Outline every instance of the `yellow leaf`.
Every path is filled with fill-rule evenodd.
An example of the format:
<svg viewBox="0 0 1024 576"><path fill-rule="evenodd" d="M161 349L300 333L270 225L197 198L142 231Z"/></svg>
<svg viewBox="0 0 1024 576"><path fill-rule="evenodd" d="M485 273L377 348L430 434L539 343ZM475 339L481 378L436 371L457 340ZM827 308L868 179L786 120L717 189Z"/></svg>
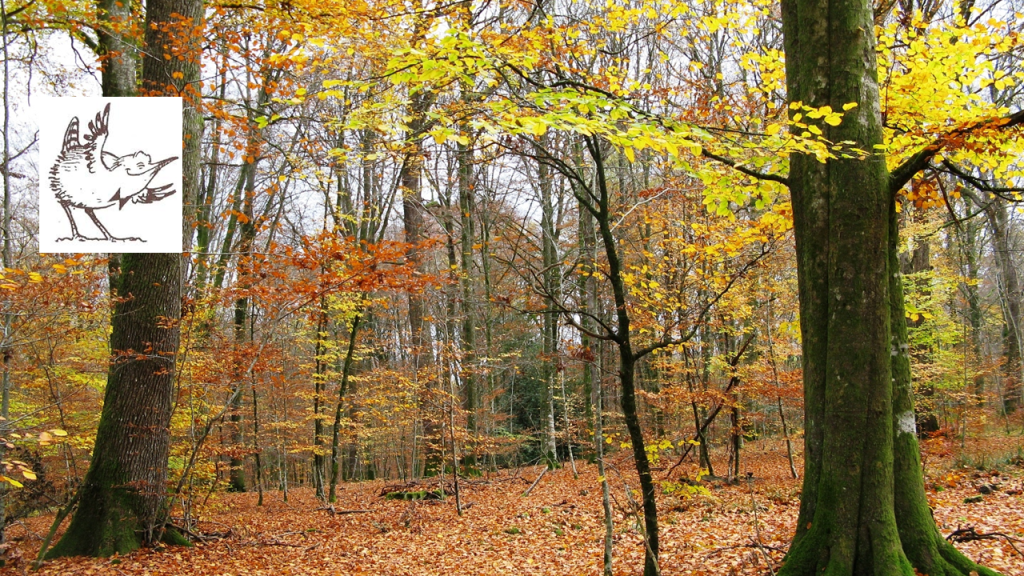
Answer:
<svg viewBox="0 0 1024 576"><path fill-rule="evenodd" d="M843 105L843 110L846 111L850 110L858 106L858 102L851 102Z"/></svg>
<svg viewBox="0 0 1024 576"><path fill-rule="evenodd" d="M24 469L21 472L24 477L29 480L36 480L37 478L36 474L30 470Z"/></svg>
<svg viewBox="0 0 1024 576"><path fill-rule="evenodd" d="M824 121L828 124L832 126L836 126L840 125L842 120L840 115L829 115L824 118Z"/></svg>
<svg viewBox="0 0 1024 576"><path fill-rule="evenodd" d="M781 125L777 124L770 124L766 129L766 135L773 136L779 133L781 129Z"/></svg>
<svg viewBox="0 0 1024 576"><path fill-rule="evenodd" d="M631 163L636 161L635 160L635 156L634 151L632 147L627 146L623 149L624 153Z"/></svg>

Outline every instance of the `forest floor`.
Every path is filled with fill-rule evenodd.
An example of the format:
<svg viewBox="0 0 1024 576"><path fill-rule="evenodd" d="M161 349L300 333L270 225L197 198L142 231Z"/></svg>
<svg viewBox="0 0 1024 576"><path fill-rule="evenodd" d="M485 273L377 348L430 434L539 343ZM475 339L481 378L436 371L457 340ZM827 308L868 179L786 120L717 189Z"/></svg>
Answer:
<svg viewBox="0 0 1024 576"><path fill-rule="evenodd" d="M503 471L462 483L463 516L457 516L454 501L400 501L381 498L384 481L342 484L335 510L360 512L333 515L306 489L291 489L287 503L279 491L266 492L264 507L257 506L257 494L218 494L198 529L204 533L230 533L187 547L142 550L126 556L103 559L76 558L47 562L37 574L60 575L353 575L512 574L516 575L601 574L603 528L600 489L595 466L577 463L577 479L568 467L546 474L528 496L521 496L541 471L539 466ZM792 477L780 442L748 442L742 468L754 476L735 486L719 481L704 481L708 493L660 496L662 565L665 576L689 574L773 574L780 564L795 526L800 483ZM978 533L1000 532L1018 541L998 537L957 544L970 557L1009 576L1024 576L1024 468L1019 458L1022 439L1017 437L970 441L964 450L958 443L941 439L925 442L928 496L943 535L972 525ZM631 463L623 453L609 477L615 492L614 573L631 576L642 572L643 544L633 517L622 512L629 507L622 478L635 491L635 474L625 474ZM24 574L53 518L51 513L10 527L9 535L19 548L4 574ZM685 463L677 471L696 472L693 463Z"/></svg>

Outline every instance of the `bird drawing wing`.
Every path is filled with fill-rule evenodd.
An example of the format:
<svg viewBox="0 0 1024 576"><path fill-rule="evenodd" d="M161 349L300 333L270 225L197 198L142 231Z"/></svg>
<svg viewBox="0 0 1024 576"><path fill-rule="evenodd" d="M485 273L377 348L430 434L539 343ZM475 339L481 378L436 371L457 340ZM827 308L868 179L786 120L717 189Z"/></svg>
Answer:
<svg viewBox="0 0 1024 576"><path fill-rule="evenodd" d="M163 199L176 193L176 190L171 189L173 185L171 184L161 186L145 188L144 192L130 198L133 204L149 204Z"/></svg>

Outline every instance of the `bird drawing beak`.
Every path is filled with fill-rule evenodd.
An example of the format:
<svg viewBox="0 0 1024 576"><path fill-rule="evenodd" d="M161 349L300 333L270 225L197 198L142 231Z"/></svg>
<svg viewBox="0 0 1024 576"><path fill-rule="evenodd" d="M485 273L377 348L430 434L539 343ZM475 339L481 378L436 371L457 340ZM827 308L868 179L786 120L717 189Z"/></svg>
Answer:
<svg viewBox="0 0 1024 576"><path fill-rule="evenodd" d="M172 157L152 164L146 172L155 171L159 171L163 167L178 159L178 157Z"/></svg>

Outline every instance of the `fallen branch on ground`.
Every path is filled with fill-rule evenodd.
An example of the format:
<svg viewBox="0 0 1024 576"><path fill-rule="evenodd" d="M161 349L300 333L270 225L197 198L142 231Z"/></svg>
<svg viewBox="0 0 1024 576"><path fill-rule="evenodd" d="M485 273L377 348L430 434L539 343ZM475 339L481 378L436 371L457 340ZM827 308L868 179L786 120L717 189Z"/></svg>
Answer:
<svg viewBox="0 0 1024 576"><path fill-rule="evenodd" d="M357 514L368 513L373 510L366 509L336 510L332 503L329 505L320 507L315 509L316 511L320 511L324 510L328 511L330 515L340 515Z"/></svg>
<svg viewBox="0 0 1024 576"><path fill-rule="evenodd" d="M972 525L961 529L958 525L958 529L945 538L951 542L957 543L981 540L992 540L1002 538L1006 539L1012 549L1024 558L1024 553L1013 544L1015 542L1024 544L1024 541L1010 536L1004 533L999 532L979 533Z"/></svg>

